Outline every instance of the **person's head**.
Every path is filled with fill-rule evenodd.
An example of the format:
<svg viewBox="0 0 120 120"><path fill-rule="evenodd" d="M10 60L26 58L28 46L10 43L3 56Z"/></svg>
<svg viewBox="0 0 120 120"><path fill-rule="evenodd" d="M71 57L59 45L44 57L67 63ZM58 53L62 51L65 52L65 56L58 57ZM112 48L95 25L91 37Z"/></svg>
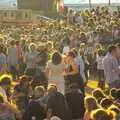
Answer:
<svg viewBox="0 0 120 120"><path fill-rule="evenodd" d="M98 51L98 55L101 56L103 56L104 52L102 49L99 49Z"/></svg>
<svg viewBox="0 0 120 120"><path fill-rule="evenodd" d="M19 45L19 41L18 40L15 42L17 46Z"/></svg>
<svg viewBox="0 0 120 120"><path fill-rule="evenodd" d="M92 111L98 108L96 99L94 97L90 96L89 96L85 98L85 104L87 111L91 112Z"/></svg>
<svg viewBox="0 0 120 120"><path fill-rule="evenodd" d="M29 76L25 75L24 75L19 78L20 82L20 84L24 86L28 86L30 81L31 81L31 78Z"/></svg>
<svg viewBox="0 0 120 120"><path fill-rule="evenodd" d="M92 96L95 97L98 103L104 98L105 98L105 96L102 90L100 89L96 89L92 92Z"/></svg>
<svg viewBox="0 0 120 120"><path fill-rule="evenodd" d="M118 98L117 97L117 89L116 88L112 88L110 91L110 96L114 99Z"/></svg>
<svg viewBox="0 0 120 120"><path fill-rule="evenodd" d="M80 35L82 39L86 38L86 34L83 32L81 32Z"/></svg>
<svg viewBox="0 0 120 120"><path fill-rule="evenodd" d="M75 58L76 57L74 52L72 51L70 51L67 55L67 60L70 62L74 60Z"/></svg>
<svg viewBox="0 0 120 120"><path fill-rule="evenodd" d="M100 104L102 108L107 109L113 104L112 100L108 98L105 98L101 100Z"/></svg>
<svg viewBox="0 0 120 120"><path fill-rule="evenodd" d="M37 86L36 88L35 86L34 93L35 98L39 98L44 96L45 92L45 88L42 86Z"/></svg>
<svg viewBox="0 0 120 120"><path fill-rule="evenodd" d="M51 52L51 51L53 48L53 43L51 42L47 42L46 45L47 50Z"/></svg>
<svg viewBox="0 0 120 120"><path fill-rule="evenodd" d="M52 56L52 63L56 65L60 64L62 60L62 58L59 52L55 52Z"/></svg>
<svg viewBox="0 0 120 120"><path fill-rule="evenodd" d="M114 56L117 57L118 56L117 53L117 47L114 45L110 45L108 48L108 52Z"/></svg>
<svg viewBox="0 0 120 120"><path fill-rule="evenodd" d="M9 87L10 87L12 81L12 77L9 75L5 74L1 76L0 79L0 86L2 86L5 90Z"/></svg>
<svg viewBox="0 0 120 120"><path fill-rule="evenodd" d="M98 109L94 111L93 112L91 116L92 120L112 120L111 117L106 110L100 109Z"/></svg>
<svg viewBox="0 0 120 120"><path fill-rule="evenodd" d="M37 48L37 51L40 52L44 50L45 50L45 45L41 43L40 43Z"/></svg>
<svg viewBox="0 0 120 120"><path fill-rule="evenodd" d="M57 91L57 86L54 84L49 84L47 90L48 94L49 94L53 93Z"/></svg>
<svg viewBox="0 0 120 120"><path fill-rule="evenodd" d="M10 43L11 46L14 46L15 45L15 41L13 39Z"/></svg>
<svg viewBox="0 0 120 120"><path fill-rule="evenodd" d="M120 110L119 107L112 105L114 106L109 107L109 111L111 111L115 112L116 116L120 114Z"/></svg>
<svg viewBox="0 0 120 120"><path fill-rule="evenodd" d="M31 43L29 47L29 50L32 52L36 50L36 44L32 43Z"/></svg>

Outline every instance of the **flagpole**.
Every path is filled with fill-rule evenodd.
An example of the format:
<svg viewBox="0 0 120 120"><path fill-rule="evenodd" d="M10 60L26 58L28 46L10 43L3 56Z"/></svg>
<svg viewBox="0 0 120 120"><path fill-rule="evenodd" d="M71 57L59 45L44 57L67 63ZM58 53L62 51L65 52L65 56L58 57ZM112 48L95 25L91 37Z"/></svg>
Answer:
<svg viewBox="0 0 120 120"><path fill-rule="evenodd" d="M111 4L111 0L109 0L109 7Z"/></svg>
<svg viewBox="0 0 120 120"><path fill-rule="evenodd" d="M91 0L89 0L89 6L91 10L92 5L91 4Z"/></svg>

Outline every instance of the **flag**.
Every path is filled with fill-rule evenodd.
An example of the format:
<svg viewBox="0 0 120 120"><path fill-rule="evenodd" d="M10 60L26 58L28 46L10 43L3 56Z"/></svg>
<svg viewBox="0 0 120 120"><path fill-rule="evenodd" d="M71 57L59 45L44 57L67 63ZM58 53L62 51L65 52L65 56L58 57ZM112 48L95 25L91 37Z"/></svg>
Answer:
<svg viewBox="0 0 120 120"><path fill-rule="evenodd" d="M64 4L63 0L59 0L59 12L63 12L64 10Z"/></svg>
<svg viewBox="0 0 120 120"><path fill-rule="evenodd" d="M64 10L64 4L63 0L54 0L53 10L59 12L63 12Z"/></svg>
<svg viewBox="0 0 120 120"><path fill-rule="evenodd" d="M53 11L56 11L57 9L57 0L54 0L53 7Z"/></svg>

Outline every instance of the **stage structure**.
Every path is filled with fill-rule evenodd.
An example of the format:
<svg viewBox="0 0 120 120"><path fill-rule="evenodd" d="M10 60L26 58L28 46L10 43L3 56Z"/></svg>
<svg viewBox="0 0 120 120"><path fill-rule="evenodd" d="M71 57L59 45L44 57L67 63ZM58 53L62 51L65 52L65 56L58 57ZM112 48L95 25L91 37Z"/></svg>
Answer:
<svg viewBox="0 0 120 120"><path fill-rule="evenodd" d="M32 21L32 11L30 10L25 9L27 10L0 10L0 22L5 23L26 23L27 22L28 23Z"/></svg>
<svg viewBox="0 0 120 120"><path fill-rule="evenodd" d="M63 0L17 0L17 5L18 9L31 9L33 11L37 11L52 12L62 12L64 9L64 4Z"/></svg>

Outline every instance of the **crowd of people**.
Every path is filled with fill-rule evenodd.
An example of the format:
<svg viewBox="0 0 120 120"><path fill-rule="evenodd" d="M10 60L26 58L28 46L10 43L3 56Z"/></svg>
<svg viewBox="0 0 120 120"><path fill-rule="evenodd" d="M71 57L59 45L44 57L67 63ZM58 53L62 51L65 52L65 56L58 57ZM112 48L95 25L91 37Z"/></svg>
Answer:
<svg viewBox="0 0 120 120"><path fill-rule="evenodd" d="M83 11L74 11L70 8L69 10L65 9L64 13L60 14L58 18L52 21L46 20L42 20L37 24L22 25L4 24L0 24L0 120L120 120L120 24L119 20L120 16L120 11L111 11L106 7L97 7L90 10L87 9ZM98 78L98 88L93 90L92 92L87 90L87 85L90 80L96 81Z"/></svg>

